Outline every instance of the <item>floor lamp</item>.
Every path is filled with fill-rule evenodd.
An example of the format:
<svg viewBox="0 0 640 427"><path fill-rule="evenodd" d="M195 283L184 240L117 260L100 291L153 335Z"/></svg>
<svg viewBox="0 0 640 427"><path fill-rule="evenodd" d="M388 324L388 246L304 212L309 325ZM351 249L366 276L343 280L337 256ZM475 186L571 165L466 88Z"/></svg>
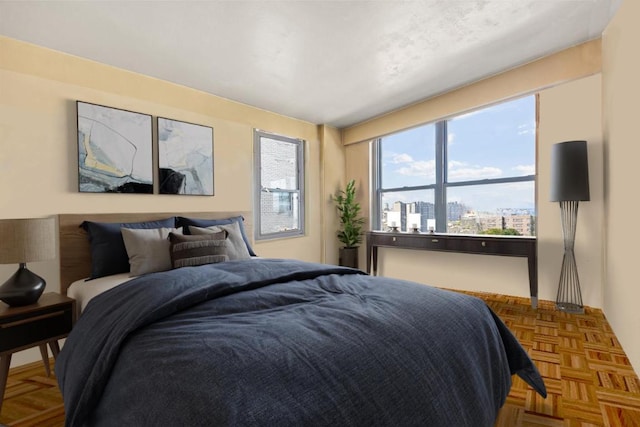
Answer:
<svg viewBox="0 0 640 427"><path fill-rule="evenodd" d="M561 311L583 314L584 310L577 267L574 252L574 245L579 201L590 201L587 147L587 141L568 141L553 145L551 156L551 201L559 202L560 207L564 240L564 252L558 290L556 298L556 308Z"/></svg>

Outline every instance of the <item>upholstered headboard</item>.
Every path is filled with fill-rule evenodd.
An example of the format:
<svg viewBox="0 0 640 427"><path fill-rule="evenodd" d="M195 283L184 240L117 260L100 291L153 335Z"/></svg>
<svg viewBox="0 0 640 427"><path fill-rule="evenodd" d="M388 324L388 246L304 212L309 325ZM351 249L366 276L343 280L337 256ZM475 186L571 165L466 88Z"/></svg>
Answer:
<svg viewBox="0 0 640 427"><path fill-rule="evenodd" d="M91 270L91 254L87 234L80 226L83 221L108 222L137 222L159 220L175 216L204 219L220 219L242 215L244 219L244 225L246 233L249 239L253 240L252 212L190 212L168 213L120 213L98 214L58 214L59 228L60 289L62 294L66 294L68 286L75 281L90 276Z"/></svg>

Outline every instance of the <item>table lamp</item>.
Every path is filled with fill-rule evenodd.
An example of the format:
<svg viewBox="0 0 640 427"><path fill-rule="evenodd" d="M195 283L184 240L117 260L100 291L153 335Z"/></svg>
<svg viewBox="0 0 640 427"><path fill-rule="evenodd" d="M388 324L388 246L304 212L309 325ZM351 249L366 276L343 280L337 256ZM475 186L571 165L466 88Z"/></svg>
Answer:
<svg viewBox="0 0 640 427"><path fill-rule="evenodd" d="M11 306L21 306L35 303L44 291L46 284L44 279L27 269L26 264L28 262L54 259L56 255L55 240L55 221L53 217L47 218L21 219L6 219L0 220L0 264L8 264L19 263L19 268L5 283L0 286L0 300Z"/></svg>
<svg viewBox="0 0 640 427"><path fill-rule="evenodd" d="M584 313L577 267L575 259L574 248L578 208L579 201L590 201L587 145L587 141L568 141L553 145L551 156L551 182L550 201L559 201L561 213L564 242L564 252L560 278L556 301L556 308L561 311L573 313Z"/></svg>

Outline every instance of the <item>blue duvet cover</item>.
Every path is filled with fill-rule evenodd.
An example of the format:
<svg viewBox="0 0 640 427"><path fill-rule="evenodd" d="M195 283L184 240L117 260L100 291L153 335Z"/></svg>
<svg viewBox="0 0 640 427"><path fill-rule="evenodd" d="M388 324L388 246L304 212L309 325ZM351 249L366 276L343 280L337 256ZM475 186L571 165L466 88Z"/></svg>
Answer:
<svg viewBox="0 0 640 427"><path fill-rule="evenodd" d="M405 281L366 276L357 270L288 260L254 259L180 269L138 277L93 299L76 324L56 361L56 372L64 398L67 426L492 426L510 388L512 374L518 374L543 396L546 390L535 366L510 332L480 299Z"/></svg>

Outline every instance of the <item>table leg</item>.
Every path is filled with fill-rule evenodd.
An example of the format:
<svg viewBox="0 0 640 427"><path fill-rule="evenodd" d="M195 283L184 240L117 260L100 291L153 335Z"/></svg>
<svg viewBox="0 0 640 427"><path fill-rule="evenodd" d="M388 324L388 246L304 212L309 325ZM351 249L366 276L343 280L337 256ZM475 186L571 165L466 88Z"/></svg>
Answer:
<svg viewBox="0 0 640 427"><path fill-rule="evenodd" d="M535 252L535 246L532 251L528 257L528 269L530 286L531 304L533 309L537 309L538 301L538 288L537 265L537 256Z"/></svg>
<svg viewBox="0 0 640 427"><path fill-rule="evenodd" d="M48 351L46 345L47 344L41 344L39 347L41 354L42 359L44 364L45 370L47 377L50 377L50 368Z"/></svg>
<svg viewBox="0 0 640 427"><path fill-rule="evenodd" d="M8 377L11 359L12 355L10 353L0 356L0 409L1 411L3 401L6 384Z"/></svg>
<svg viewBox="0 0 640 427"><path fill-rule="evenodd" d="M375 276L377 275L378 263L378 248L379 247L375 246L372 248L372 252L373 262L372 260L373 266L373 275Z"/></svg>
<svg viewBox="0 0 640 427"><path fill-rule="evenodd" d="M57 360L58 355L60 351L59 346L59 344L57 340L55 340L49 342L49 347L50 347L53 354L54 360Z"/></svg>

